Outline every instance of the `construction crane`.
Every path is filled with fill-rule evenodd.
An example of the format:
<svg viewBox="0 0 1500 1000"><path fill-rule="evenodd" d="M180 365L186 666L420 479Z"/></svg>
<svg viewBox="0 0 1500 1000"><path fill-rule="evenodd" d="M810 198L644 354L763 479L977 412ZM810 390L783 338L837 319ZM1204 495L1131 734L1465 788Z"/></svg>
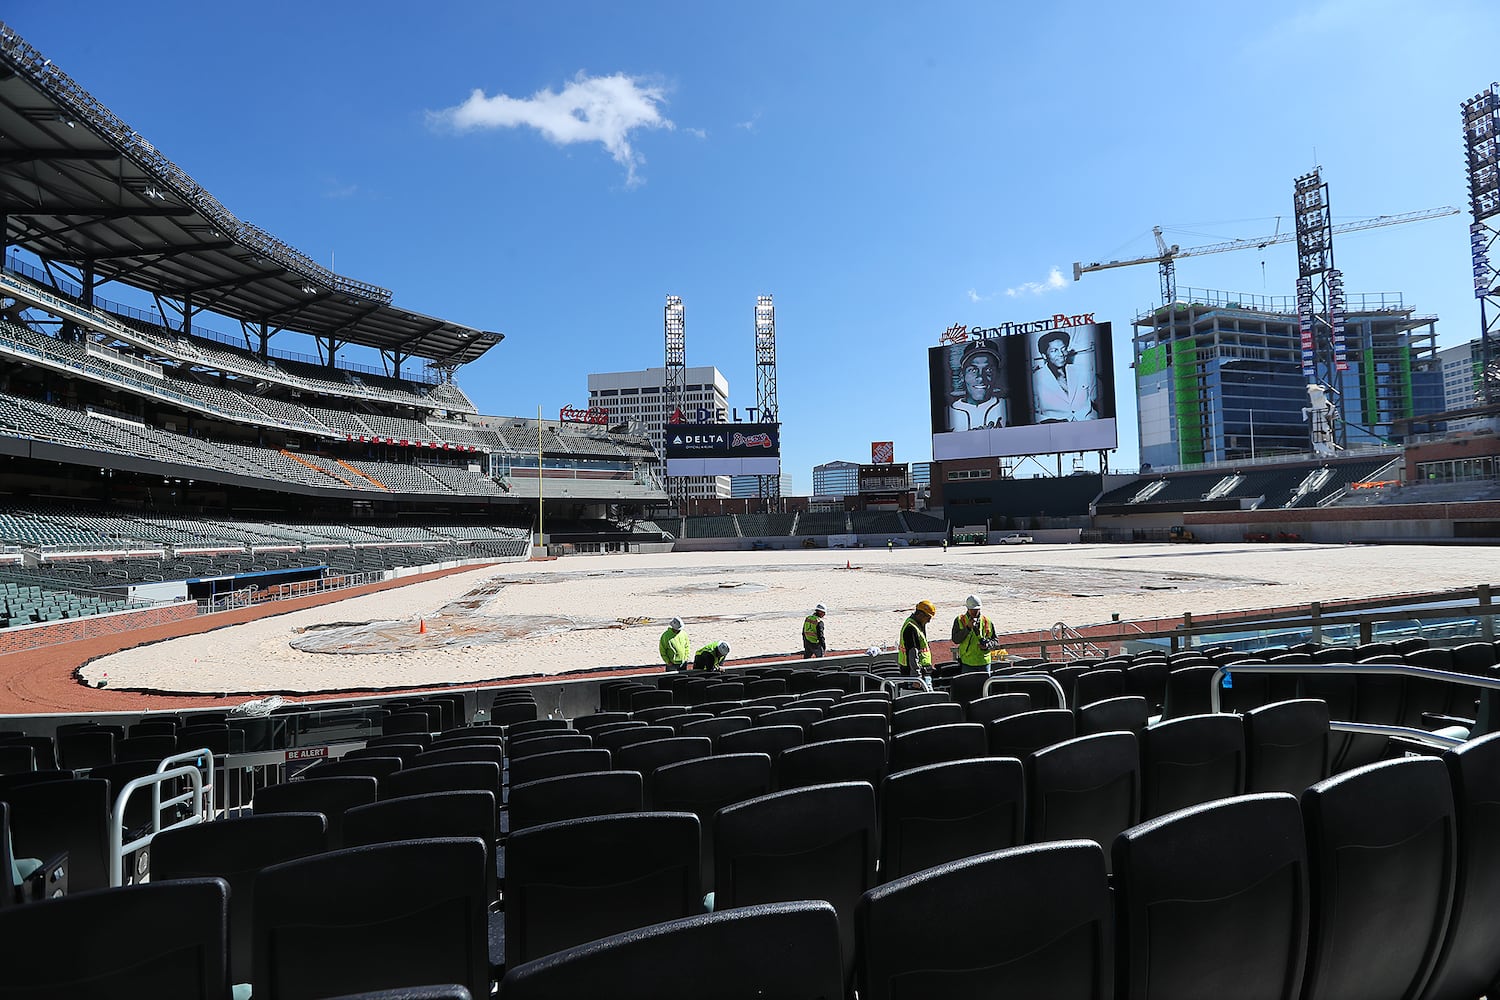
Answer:
<svg viewBox="0 0 1500 1000"><path fill-rule="evenodd" d="M1103 270L1156 262L1159 268L1163 304L1169 305L1176 300L1175 260L1181 257L1194 256L1250 248L1260 249L1271 245L1295 241L1296 231L1255 238L1235 240L1195 247L1182 248L1175 244L1168 245L1163 238L1161 226L1152 229L1159 251L1153 256L1084 264L1076 261L1073 266L1074 281L1080 280L1083 274ZM1459 214L1459 208L1444 207L1395 215L1387 215L1334 226L1331 230L1334 234L1364 230Z"/></svg>

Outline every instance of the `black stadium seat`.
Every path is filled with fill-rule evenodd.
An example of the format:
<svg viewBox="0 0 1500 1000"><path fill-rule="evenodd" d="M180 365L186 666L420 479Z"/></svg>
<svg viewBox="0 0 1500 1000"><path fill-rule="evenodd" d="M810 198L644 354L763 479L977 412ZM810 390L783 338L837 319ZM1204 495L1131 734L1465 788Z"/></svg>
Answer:
<svg viewBox="0 0 1500 1000"><path fill-rule="evenodd" d="M78 893L38 904L0 909L0 941L4 942L7 959L2 991L7 997L170 997L185 1000L226 1000L230 995L228 952L228 887L224 881L210 878L148 884Z"/></svg>
<svg viewBox="0 0 1500 1000"><path fill-rule="evenodd" d="M512 834L536 826L565 820L640 811L644 805L642 774L634 770L614 770L565 775L511 785L508 803L509 829Z"/></svg>
<svg viewBox="0 0 1500 1000"><path fill-rule="evenodd" d="M1441 759L1415 756L1368 765L1315 784L1301 796L1311 875L1312 921L1304 1000L1353 997L1407 997L1419 995L1439 958L1455 893L1456 817L1449 776Z"/></svg>
<svg viewBox="0 0 1500 1000"><path fill-rule="evenodd" d="M1014 848L953 862L887 883L866 893L857 907L858 983L860 1000L895 1000L922 997L1007 997L1055 1000L1107 1000L1114 995L1112 908L1103 852L1097 844L1079 840Z"/></svg>
<svg viewBox="0 0 1500 1000"><path fill-rule="evenodd" d="M1163 1000L1196 1000L1207 997L1253 997L1257 1000L1299 1000L1309 936L1308 860L1297 799L1287 793L1273 793L1224 799L1180 810L1124 831L1112 844L1116 902L1118 995Z"/></svg>
<svg viewBox="0 0 1500 1000"><path fill-rule="evenodd" d="M713 822L715 814L723 807L768 794L773 786L771 757L763 753L725 754L688 760L658 768L650 777L647 786L647 801L656 810L691 812L700 818L701 881L704 892L712 892L714 879Z"/></svg>
<svg viewBox="0 0 1500 1000"><path fill-rule="evenodd" d="M257 878L254 923L254 996L274 1000L308 1000L361 990L387 989L411 984L460 983L474 996L488 996L492 970L488 952L487 847L479 838L439 838L380 844L330 852L265 868Z"/></svg>
<svg viewBox="0 0 1500 1000"><path fill-rule="evenodd" d="M881 841L880 879L887 882L933 866L1022 844L1025 833L1025 779L1019 760L983 757L936 764L890 774L882 784L879 802Z"/></svg>
<svg viewBox="0 0 1500 1000"><path fill-rule="evenodd" d="M736 908L647 926L587 943L508 969L500 991L505 1000L574 1000L591 997L608 997L612 1000L702 1000L709 997L752 997L833 1000L843 994L838 915L828 903L821 901L800 901Z"/></svg>
<svg viewBox="0 0 1500 1000"><path fill-rule="evenodd" d="M1111 843L1117 834L1139 821L1139 764L1137 738L1131 733L1110 733L1081 737L1048 747L1033 755L1027 770L1028 841L1033 842L1067 839L1090 839L1103 846Z"/></svg>
<svg viewBox="0 0 1500 1000"><path fill-rule="evenodd" d="M1148 820L1180 808L1240 794L1245 790L1245 735L1241 717L1229 714L1210 714L1184 717L1159 723L1140 733L1142 818Z"/></svg>
<svg viewBox="0 0 1500 1000"><path fill-rule="evenodd" d="M544 824L514 833L507 843L504 884L506 968L589 941L702 911L698 817L688 812L641 812Z"/></svg>

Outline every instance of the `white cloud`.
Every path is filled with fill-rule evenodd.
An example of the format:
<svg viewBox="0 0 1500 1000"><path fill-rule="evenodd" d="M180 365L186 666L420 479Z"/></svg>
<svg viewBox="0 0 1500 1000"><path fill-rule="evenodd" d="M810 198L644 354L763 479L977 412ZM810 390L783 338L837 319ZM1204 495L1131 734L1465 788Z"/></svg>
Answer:
<svg viewBox="0 0 1500 1000"><path fill-rule="evenodd" d="M1049 272L1045 280L1038 282L1026 282L1018 286L1005 289L1005 295L1012 298L1028 295L1041 295L1062 289L1066 286L1066 282L1059 268L1053 267Z"/></svg>
<svg viewBox="0 0 1500 1000"><path fill-rule="evenodd" d="M707 138L708 134L706 130L700 128L686 127L685 126L684 131L693 136L701 140Z"/></svg>
<svg viewBox="0 0 1500 1000"><path fill-rule="evenodd" d="M761 112L757 111L752 115L750 119L736 123L735 127L748 131L752 133L756 132L758 123L761 117Z"/></svg>
<svg viewBox="0 0 1500 1000"><path fill-rule="evenodd" d="M976 303L984 301L992 297L993 296L980 295L975 288L971 288L967 291L967 295L971 303Z"/></svg>
<svg viewBox="0 0 1500 1000"><path fill-rule="evenodd" d="M639 129L675 129L674 123L662 115L661 107L665 102L665 88L625 74L590 77L581 71L558 92L546 88L525 99L499 94L491 97L476 88L461 105L427 113L430 124L465 132L482 129L532 127L557 146L598 141L627 172L627 184L633 186L640 183L636 170L646 161L631 145L631 135Z"/></svg>

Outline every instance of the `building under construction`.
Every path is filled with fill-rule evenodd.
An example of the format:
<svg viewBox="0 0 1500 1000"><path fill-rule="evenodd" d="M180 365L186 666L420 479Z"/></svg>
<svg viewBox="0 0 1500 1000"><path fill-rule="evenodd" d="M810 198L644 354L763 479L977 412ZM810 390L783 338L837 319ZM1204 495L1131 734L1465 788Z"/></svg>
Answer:
<svg viewBox="0 0 1500 1000"><path fill-rule="evenodd" d="M1303 371L1303 345L1296 299L1181 288L1175 302L1140 315L1133 322L1134 366L1139 404L1140 457L1143 467L1162 468L1310 452L1308 380ZM1401 436L1430 429L1409 423L1411 417L1443 411L1443 381L1435 344L1436 316L1422 315L1404 304L1399 294L1349 295L1345 317L1345 365L1329 395L1338 412L1341 448L1353 449L1401 443Z"/></svg>

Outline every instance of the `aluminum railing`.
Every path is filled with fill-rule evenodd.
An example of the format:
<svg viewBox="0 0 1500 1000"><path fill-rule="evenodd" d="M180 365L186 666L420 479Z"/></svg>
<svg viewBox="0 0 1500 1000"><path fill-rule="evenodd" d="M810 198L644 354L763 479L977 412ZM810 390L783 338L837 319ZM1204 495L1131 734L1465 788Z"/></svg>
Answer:
<svg viewBox="0 0 1500 1000"><path fill-rule="evenodd" d="M155 773L131 780L122 787L116 797L110 817L109 861L111 887L124 885L124 858L148 846L158 833L208 821L215 812L212 754L206 747L195 750L179 752L162 760ZM124 841L126 808L132 796L142 788L150 788L152 799L151 822L147 832L128 842ZM191 808L184 818L162 825L162 811L190 804ZM186 778L189 790L164 799L162 793L164 784ZM205 782L202 763L207 761L210 778Z"/></svg>

